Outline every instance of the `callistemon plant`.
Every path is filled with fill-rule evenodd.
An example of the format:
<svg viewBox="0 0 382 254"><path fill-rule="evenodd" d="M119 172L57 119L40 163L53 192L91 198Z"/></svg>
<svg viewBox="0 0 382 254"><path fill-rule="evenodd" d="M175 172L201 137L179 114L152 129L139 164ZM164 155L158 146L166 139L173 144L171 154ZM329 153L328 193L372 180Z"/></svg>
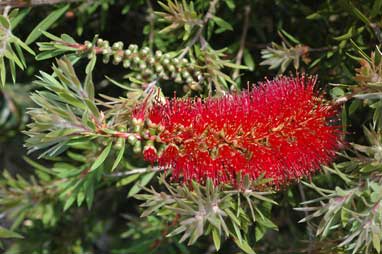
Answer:
<svg viewBox="0 0 382 254"><path fill-rule="evenodd" d="M284 77L262 83L248 91L219 98L195 99L169 99L164 102L156 103L149 109L145 103L135 111L133 117L141 124L146 117L147 127L151 130L143 137L149 140L144 150L145 159L153 163L158 163L160 167L172 169L172 179L187 182L193 180L203 184L209 177L215 185L221 183L228 183L234 186L240 186L237 175L246 176L253 180L261 176L272 180L271 184L276 187L305 176L309 176L323 165L331 162L340 143L341 130L336 122L336 107L324 101L323 97L314 91L316 78L302 75L297 77Z"/></svg>

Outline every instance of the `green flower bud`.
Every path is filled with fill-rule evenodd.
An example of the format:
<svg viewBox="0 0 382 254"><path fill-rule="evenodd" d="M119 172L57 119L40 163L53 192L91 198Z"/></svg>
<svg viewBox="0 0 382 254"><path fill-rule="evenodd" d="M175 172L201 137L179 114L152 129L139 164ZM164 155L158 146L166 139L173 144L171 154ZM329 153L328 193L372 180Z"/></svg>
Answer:
<svg viewBox="0 0 382 254"><path fill-rule="evenodd" d="M107 54L103 56L103 60L102 60L104 64L107 64L110 60L110 55L107 55Z"/></svg>
<svg viewBox="0 0 382 254"><path fill-rule="evenodd" d="M131 64L130 60L124 60L123 63L123 67L125 68L129 68Z"/></svg>
<svg viewBox="0 0 382 254"><path fill-rule="evenodd" d="M118 64L122 61L122 57L117 55L114 55L113 62L113 64L117 65Z"/></svg>
<svg viewBox="0 0 382 254"><path fill-rule="evenodd" d="M127 57L129 57L132 53L130 49L128 49L124 51L124 55Z"/></svg>
<svg viewBox="0 0 382 254"><path fill-rule="evenodd" d="M173 57L172 62L175 66L179 65L179 59L178 58L174 58Z"/></svg>
<svg viewBox="0 0 382 254"><path fill-rule="evenodd" d="M175 68L174 65L168 65L167 67L170 72L175 72Z"/></svg>
<svg viewBox="0 0 382 254"><path fill-rule="evenodd" d="M98 40L97 38L97 43L96 43L98 47L102 47L103 45L103 41L104 43L103 39L99 38Z"/></svg>
<svg viewBox="0 0 382 254"><path fill-rule="evenodd" d="M134 143L133 152L137 154L141 152L142 150L142 144L140 140L138 140L135 144Z"/></svg>
<svg viewBox="0 0 382 254"><path fill-rule="evenodd" d="M123 42L120 41L118 42L113 43L112 49L115 50L121 50L123 47Z"/></svg>
<svg viewBox="0 0 382 254"><path fill-rule="evenodd" d="M145 62L144 61L140 61L139 66L140 69L143 70L147 68L147 66Z"/></svg>
<svg viewBox="0 0 382 254"><path fill-rule="evenodd" d="M137 56L136 55L133 59L133 63L138 64L140 63L141 59Z"/></svg>
<svg viewBox="0 0 382 254"><path fill-rule="evenodd" d="M159 73L159 77L163 79L166 79L167 81L168 77L165 72L164 73L163 71Z"/></svg>
<svg viewBox="0 0 382 254"><path fill-rule="evenodd" d="M203 89L202 88L198 83L195 82L191 84L190 87L191 89L195 91L199 91Z"/></svg>
<svg viewBox="0 0 382 254"><path fill-rule="evenodd" d="M186 83L192 83L194 81L192 77L188 77L186 80Z"/></svg>
<svg viewBox="0 0 382 254"><path fill-rule="evenodd" d="M181 62L183 65L187 65L188 64L188 60L184 58L181 60Z"/></svg>
<svg viewBox="0 0 382 254"><path fill-rule="evenodd" d="M156 62L155 61L154 57L151 56L147 58L147 60L148 64L152 65Z"/></svg>
<svg viewBox="0 0 382 254"><path fill-rule="evenodd" d="M143 80L142 75L140 74L136 74L135 77L135 79L139 80Z"/></svg>
<svg viewBox="0 0 382 254"><path fill-rule="evenodd" d="M133 52L136 52L138 48L138 46L134 44L130 44L128 48L130 50Z"/></svg>
<svg viewBox="0 0 382 254"><path fill-rule="evenodd" d="M169 65L170 63L170 59L166 58L165 57L162 61L163 64L165 65Z"/></svg>
<svg viewBox="0 0 382 254"><path fill-rule="evenodd" d="M145 77L150 77L152 75L152 71L149 69L144 69L143 74Z"/></svg>
<svg viewBox="0 0 382 254"><path fill-rule="evenodd" d="M87 48L87 49L91 49L93 46L94 45L90 42L89 42L85 44Z"/></svg>
<svg viewBox="0 0 382 254"><path fill-rule="evenodd" d="M104 48L108 48L109 46L109 41L105 40L103 42L103 46Z"/></svg>
<svg viewBox="0 0 382 254"><path fill-rule="evenodd" d="M109 52L108 48L104 48L102 51L102 54L105 55L109 54Z"/></svg>
<svg viewBox="0 0 382 254"><path fill-rule="evenodd" d="M140 53L144 56L146 56L150 51L151 50L147 47L143 47L145 48L142 48Z"/></svg>
<svg viewBox="0 0 382 254"><path fill-rule="evenodd" d="M127 139L128 143L132 145L134 145L137 141L137 139L135 135L129 135Z"/></svg>
<svg viewBox="0 0 382 254"><path fill-rule="evenodd" d="M140 119L136 118L132 118L132 124L135 126L142 126L143 125L143 121Z"/></svg>
<svg viewBox="0 0 382 254"><path fill-rule="evenodd" d="M182 79L180 74L178 74L180 73L176 74L175 82L178 83L182 83Z"/></svg>
<svg viewBox="0 0 382 254"><path fill-rule="evenodd" d="M113 147L114 147L114 149L118 150L122 149L124 145L123 140L123 138L121 138L117 139L117 140Z"/></svg>
<svg viewBox="0 0 382 254"><path fill-rule="evenodd" d="M158 72L162 72L163 70L163 66L160 64L156 64L155 67L155 71Z"/></svg>
<svg viewBox="0 0 382 254"><path fill-rule="evenodd" d="M155 57L158 58L162 57L162 52L159 50L158 49L155 53Z"/></svg>
<svg viewBox="0 0 382 254"><path fill-rule="evenodd" d="M183 78L188 79L186 78L190 77L190 73L187 71L182 71L182 73L181 73Z"/></svg>

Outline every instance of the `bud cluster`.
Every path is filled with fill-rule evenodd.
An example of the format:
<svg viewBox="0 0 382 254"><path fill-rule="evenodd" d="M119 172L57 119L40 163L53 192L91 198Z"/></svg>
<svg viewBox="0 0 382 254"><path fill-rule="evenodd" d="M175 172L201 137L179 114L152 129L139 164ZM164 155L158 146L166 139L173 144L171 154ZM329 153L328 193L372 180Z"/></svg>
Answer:
<svg viewBox="0 0 382 254"><path fill-rule="evenodd" d="M181 84L185 84L184 89L185 91L194 90L201 90L201 87L199 83L203 81L203 73L197 69L197 67L184 58L180 59L172 56L169 53L163 54L159 49L153 54L147 46L140 49L136 44L130 44L125 50L123 42L115 42L111 47L108 40L98 39L96 43L97 50L103 55L103 62L108 63L111 59L113 64L117 65L122 63L124 68L129 68L136 72L135 77L136 79L148 82L157 79L172 80L176 83Z"/></svg>

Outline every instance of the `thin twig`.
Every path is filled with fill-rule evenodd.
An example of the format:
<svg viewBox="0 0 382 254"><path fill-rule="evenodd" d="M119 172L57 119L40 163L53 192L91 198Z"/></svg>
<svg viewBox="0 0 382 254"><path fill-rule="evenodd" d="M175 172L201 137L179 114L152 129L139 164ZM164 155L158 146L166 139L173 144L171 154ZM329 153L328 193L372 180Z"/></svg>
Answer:
<svg viewBox="0 0 382 254"><path fill-rule="evenodd" d="M23 0L4 0L0 2L0 8L2 8L6 6L10 6L13 8L29 7L33 6L46 5L52 5L61 3L65 3L78 2L82 0L29 0L31 1Z"/></svg>
<svg viewBox="0 0 382 254"><path fill-rule="evenodd" d="M308 247L308 254L312 253L312 251L313 247L311 243L314 238L314 234L313 234L311 226L309 222L307 224L307 230L308 236L310 241L309 241L310 243ZM306 196L303 187L301 183L300 184L299 182L298 187L302 201L305 202L306 202ZM307 211L304 211L304 213L305 217L309 217L307 216L309 215ZM305 203L303 206L306 207Z"/></svg>
<svg viewBox="0 0 382 254"><path fill-rule="evenodd" d="M136 174L140 174L152 172L158 172L166 170L162 167L149 167L147 168L138 168L127 171L122 172L118 172L110 174L105 174L105 176L112 177L122 177L131 175Z"/></svg>
<svg viewBox="0 0 382 254"><path fill-rule="evenodd" d="M334 50L334 51L338 49L338 47L336 46L326 46L328 47L314 48L310 48L309 46L308 51L309 52L321 52L330 51Z"/></svg>
<svg viewBox="0 0 382 254"><path fill-rule="evenodd" d="M152 52L153 49L154 39L155 27L154 29L155 21L155 17L153 8L152 4L150 0L147 0L148 10L148 20L150 25L149 40L149 47Z"/></svg>
<svg viewBox="0 0 382 254"><path fill-rule="evenodd" d="M4 27L0 26L1 29L4 34L4 35L0 43L0 57L3 57L7 48L8 42L12 34L10 29L12 28L7 29ZM8 14L11 8L12 7L8 5L4 7L3 16L4 17L7 19L8 19Z"/></svg>
<svg viewBox="0 0 382 254"><path fill-rule="evenodd" d="M238 52L236 56L236 65L240 65L242 60L243 54L245 49L246 39L248 31L249 25L249 18L251 10L251 6L250 5L246 5L244 8L244 21L242 33L240 41L240 47ZM232 78L234 81L238 77L240 72L239 68L236 68L233 73Z"/></svg>
<svg viewBox="0 0 382 254"><path fill-rule="evenodd" d="M212 18L216 11L216 5L218 4L219 0L214 0L210 2L209 8L203 19L203 22L192 39L188 42L186 46L183 50L181 54L179 55L178 59L182 59L188 52L196 42L202 38L202 33L204 30L205 26L211 18Z"/></svg>

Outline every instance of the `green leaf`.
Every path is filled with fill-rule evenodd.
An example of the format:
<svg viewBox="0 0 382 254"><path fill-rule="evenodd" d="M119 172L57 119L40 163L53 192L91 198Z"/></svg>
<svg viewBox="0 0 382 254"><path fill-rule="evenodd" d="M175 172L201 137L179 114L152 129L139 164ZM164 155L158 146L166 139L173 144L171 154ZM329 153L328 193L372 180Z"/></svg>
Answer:
<svg viewBox="0 0 382 254"><path fill-rule="evenodd" d="M117 182L116 185L118 187L124 186L129 184L133 182L139 178L140 176L140 174L136 173L138 174L134 174L124 178Z"/></svg>
<svg viewBox="0 0 382 254"><path fill-rule="evenodd" d="M16 73L15 62L12 60L10 60L9 63L11 74L12 79L13 83L13 85L16 81Z"/></svg>
<svg viewBox="0 0 382 254"><path fill-rule="evenodd" d="M264 227L260 225L257 225L255 229L255 233L256 241L258 241L262 239L267 229Z"/></svg>
<svg viewBox="0 0 382 254"><path fill-rule="evenodd" d="M370 22L366 16L357 8L354 5L351 1L347 0L342 0L340 1L345 8L352 12L352 14L358 18L367 25L369 26L370 24Z"/></svg>
<svg viewBox="0 0 382 254"><path fill-rule="evenodd" d="M220 249L221 244L221 240L220 235L217 229L215 228L213 228L212 231L212 236L214 244L215 247L217 251Z"/></svg>
<svg viewBox="0 0 382 254"><path fill-rule="evenodd" d="M85 71L86 75L87 74L91 73L94 69L96 62L97 58L94 53L93 55L92 53L92 57L91 59L87 65Z"/></svg>
<svg viewBox="0 0 382 254"><path fill-rule="evenodd" d="M80 207L85 199L85 195L83 191L79 191L77 195L77 206Z"/></svg>
<svg viewBox="0 0 382 254"><path fill-rule="evenodd" d="M372 61L370 57L351 39L350 40L350 41L353 45L359 54L366 60L370 63L372 64Z"/></svg>
<svg viewBox="0 0 382 254"><path fill-rule="evenodd" d="M39 61L49 59L55 57L55 56L63 54L64 52L60 50L55 50L57 51L45 51L40 53L36 56L36 60Z"/></svg>
<svg viewBox="0 0 382 254"><path fill-rule="evenodd" d="M286 30L280 29L280 32L291 41L295 43L296 44L301 44L301 42L296 38L290 34L285 31Z"/></svg>
<svg viewBox="0 0 382 254"><path fill-rule="evenodd" d="M0 238L23 238L23 236L19 234L5 228L1 226L0 227Z"/></svg>
<svg viewBox="0 0 382 254"><path fill-rule="evenodd" d="M11 19L11 25L12 29L15 29L18 25L29 13L30 9L24 9L20 11L19 11L16 16Z"/></svg>
<svg viewBox="0 0 382 254"><path fill-rule="evenodd" d="M26 40L25 44L30 44L37 40L40 36L41 36L42 32L46 30L58 20L68 9L70 5L68 4L61 8L56 10L51 13L37 25L29 35Z"/></svg>
<svg viewBox="0 0 382 254"><path fill-rule="evenodd" d="M378 15L379 13L380 15L380 11L382 6L382 0L375 0L373 6L372 6L370 15L372 18Z"/></svg>
<svg viewBox="0 0 382 254"><path fill-rule="evenodd" d="M93 171L103 164L103 163L109 154L112 146L112 142L109 142L109 143L106 147L101 153L96 160L95 160L90 169L89 172Z"/></svg>
<svg viewBox="0 0 382 254"><path fill-rule="evenodd" d="M123 138L122 137L119 141L121 142L121 146L122 146L119 151L117 156L116 160L115 160L113 165L111 171L114 171L117 166L118 166L120 162L123 157L125 149L125 139Z"/></svg>
<svg viewBox="0 0 382 254"><path fill-rule="evenodd" d="M322 16L319 12L315 12L311 14L307 16L306 15L306 19L311 20L317 20L323 17Z"/></svg>
<svg viewBox="0 0 382 254"><path fill-rule="evenodd" d="M66 34L62 34L61 37L61 38L63 41L75 44L77 43L70 35Z"/></svg>
<svg viewBox="0 0 382 254"><path fill-rule="evenodd" d="M53 41L61 41L61 38L56 36L55 35L50 33L46 31L42 31L42 34Z"/></svg>
<svg viewBox="0 0 382 254"><path fill-rule="evenodd" d="M12 38L16 41L14 42L23 48L23 49L33 55L35 55L35 52L25 43L17 37L13 36Z"/></svg>
<svg viewBox="0 0 382 254"><path fill-rule="evenodd" d="M84 88L86 92L89 99L93 101L94 100L94 96L95 92L94 89L94 85L92 77L92 73L88 73L90 74L87 74L84 82Z"/></svg>
<svg viewBox="0 0 382 254"><path fill-rule="evenodd" d="M344 227L346 226L348 222L350 217L351 217L349 210L347 208L343 207L341 210L341 213L340 214L342 226Z"/></svg>
<svg viewBox="0 0 382 254"><path fill-rule="evenodd" d="M375 226L374 226L372 230L372 241L374 249L378 252L376 253L380 253L381 248L380 244L381 240L381 232L379 227Z"/></svg>
<svg viewBox="0 0 382 254"><path fill-rule="evenodd" d="M243 61L244 59L244 64L248 67L250 71L253 71L255 66L254 60L253 59L249 50L245 49L244 52L243 57L244 57Z"/></svg>
<svg viewBox="0 0 382 254"><path fill-rule="evenodd" d="M352 37L353 35L353 27L349 27L351 28L347 31L348 32L344 34L333 38L335 40L340 41L348 39Z"/></svg>
<svg viewBox="0 0 382 254"><path fill-rule="evenodd" d="M76 199L76 196L75 195L71 195L66 201L63 209L65 211L70 208Z"/></svg>
<svg viewBox="0 0 382 254"><path fill-rule="evenodd" d="M4 58L0 56L0 74L1 86L5 87L3 86L5 86L6 76L6 70L4 60Z"/></svg>
<svg viewBox="0 0 382 254"><path fill-rule="evenodd" d="M332 96L335 98L337 98L345 95L344 91L342 91L344 90L338 87L333 87L335 88L331 89L331 91L330 91Z"/></svg>
<svg viewBox="0 0 382 254"><path fill-rule="evenodd" d="M8 29L10 28L10 24L9 20L5 17L6 16L0 15L0 24L3 28Z"/></svg>
<svg viewBox="0 0 382 254"><path fill-rule="evenodd" d="M239 226L235 223L233 223L233 225L235 232L235 236L238 240L238 241L241 245L243 242L243 240L241 232Z"/></svg>
<svg viewBox="0 0 382 254"><path fill-rule="evenodd" d="M250 246L246 240L242 240L242 242L239 242L237 238L234 239L234 240L237 246L246 253L249 254L256 254L256 253Z"/></svg>
<svg viewBox="0 0 382 254"><path fill-rule="evenodd" d="M92 114L97 118L99 117L99 113L98 109L94 103L94 102L88 99L85 99L84 101L85 103L88 107Z"/></svg>
<svg viewBox="0 0 382 254"><path fill-rule="evenodd" d="M14 52L10 45L8 45L4 55L6 55L4 56L10 60L10 61L14 61L18 66L19 68L23 70L24 68L23 64L22 63L18 57Z"/></svg>
<svg viewBox="0 0 382 254"><path fill-rule="evenodd" d="M234 0L226 0L224 1L230 10L234 10L235 8L235 4Z"/></svg>
<svg viewBox="0 0 382 254"><path fill-rule="evenodd" d="M86 203L89 210L90 210L92 204L94 199L94 184L90 183L89 184L89 185L86 191Z"/></svg>
<svg viewBox="0 0 382 254"><path fill-rule="evenodd" d="M140 180L135 183L131 189L130 189L128 193L128 197L131 197L139 192L143 187L147 185L154 176L156 172L151 172L142 176Z"/></svg>
<svg viewBox="0 0 382 254"><path fill-rule="evenodd" d="M212 19L218 26L224 30L228 30L232 31L233 29L232 25L226 21L219 17L215 16L213 16Z"/></svg>

